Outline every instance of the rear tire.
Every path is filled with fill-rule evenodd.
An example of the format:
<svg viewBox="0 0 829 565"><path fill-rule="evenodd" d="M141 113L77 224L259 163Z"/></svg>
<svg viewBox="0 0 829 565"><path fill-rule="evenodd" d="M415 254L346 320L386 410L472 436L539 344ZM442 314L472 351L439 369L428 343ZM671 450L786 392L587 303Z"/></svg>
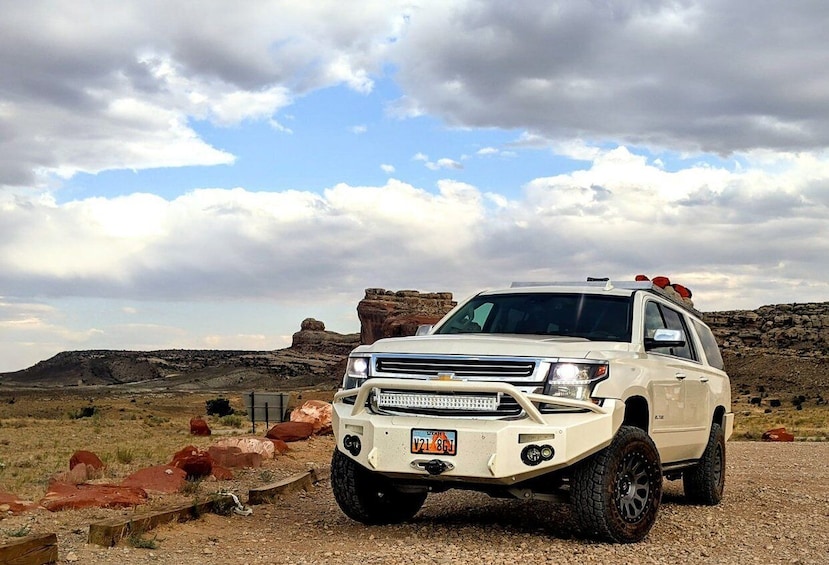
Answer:
<svg viewBox="0 0 829 565"><path fill-rule="evenodd" d="M609 446L578 465L572 478L571 495L576 519L583 534L617 543L628 543L640 541L646 536L655 522L662 495L662 474L659 454L653 442L646 432L633 426L622 426Z"/></svg>
<svg viewBox="0 0 829 565"><path fill-rule="evenodd" d="M685 495L689 502L702 505L717 505L721 501L724 489L725 475L725 438L723 428L718 424L713 422L705 451L697 464L683 472L683 484Z"/></svg>
<svg viewBox="0 0 829 565"><path fill-rule="evenodd" d="M427 492L402 492L395 488L390 479L366 469L336 449L332 458L330 479L335 500L343 512L351 519L370 525L392 524L406 521L412 518L422 506L427 496Z"/></svg>

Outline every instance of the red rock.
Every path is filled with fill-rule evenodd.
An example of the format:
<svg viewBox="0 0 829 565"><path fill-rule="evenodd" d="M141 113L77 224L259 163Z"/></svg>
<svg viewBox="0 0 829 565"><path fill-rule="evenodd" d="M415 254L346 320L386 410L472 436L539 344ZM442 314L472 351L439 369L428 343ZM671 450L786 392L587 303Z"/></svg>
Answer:
<svg viewBox="0 0 829 565"><path fill-rule="evenodd" d="M292 422L283 422L275 425L267 432L266 437L269 439L277 439L286 442L292 442L306 439L312 435L314 428L313 424L306 422Z"/></svg>
<svg viewBox="0 0 829 565"><path fill-rule="evenodd" d="M56 474L51 479L58 482L63 482L73 484L79 484L87 482L89 480L99 478L102 476L102 472L84 463L78 463L72 467L69 471L63 472Z"/></svg>
<svg viewBox="0 0 829 565"><path fill-rule="evenodd" d="M233 474L231 470L219 465L214 464L212 468L212 476L217 480L233 480Z"/></svg>
<svg viewBox="0 0 829 565"><path fill-rule="evenodd" d="M32 501L22 500L16 495L0 490L0 507L3 507L3 514L10 512L13 514L18 514L39 508L39 505Z"/></svg>
<svg viewBox="0 0 829 565"><path fill-rule="evenodd" d="M259 453L247 452L243 452L239 447L212 446L207 450L214 463L214 468L216 464L224 467L237 468L259 468L262 464L262 457Z"/></svg>
<svg viewBox="0 0 829 565"><path fill-rule="evenodd" d="M159 465L151 467L143 468L125 478L121 483L122 486L140 488L148 492L169 493L174 493L180 491L186 482L187 473L183 469L167 465Z"/></svg>
<svg viewBox="0 0 829 565"><path fill-rule="evenodd" d="M210 436L212 432L207 423L204 419L198 418L191 418L190 423L190 434L197 436Z"/></svg>
<svg viewBox="0 0 829 565"><path fill-rule="evenodd" d="M92 470L103 470L104 465L100 458L95 453L88 451L81 450L75 452L71 457L69 463L69 469L72 470L77 465L82 463L88 466ZM102 476L102 472L98 477Z"/></svg>
<svg viewBox="0 0 829 565"><path fill-rule="evenodd" d="M77 509L93 507L107 508L122 507L131 507L147 502L147 493L143 489L119 485L107 484L87 484L75 485L59 482L51 482L45 496L40 500L39 504L49 510L54 511L69 509Z"/></svg>
<svg viewBox="0 0 829 565"><path fill-rule="evenodd" d="M292 411L290 418L290 422L307 422L312 424L313 428L313 433L321 435L332 433L332 406L330 403L318 400L308 400L301 406Z"/></svg>
<svg viewBox="0 0 829 565"><path fill-rule="evenodd" d="M171 466L180 468L185 471L188 478L203 478L211 475L213 462L211 456L206 452L190 445L177 452L174 456L170 464Z"/></svg>
<svg viewBox="0 0 829 565"><path fill-rule="evenodd" d="M794 442L794 434L788 433L784 427L769 430L763 433L761 437L762 441L785 442Z"/></svg>
<svg viewBox="0 0 829 565"><path fill-rule="evenodd" d="M279 455L283 455L291 450L285 441L278 439L272 439L270 440L273 444L275 452L279 454Z"/></svg>

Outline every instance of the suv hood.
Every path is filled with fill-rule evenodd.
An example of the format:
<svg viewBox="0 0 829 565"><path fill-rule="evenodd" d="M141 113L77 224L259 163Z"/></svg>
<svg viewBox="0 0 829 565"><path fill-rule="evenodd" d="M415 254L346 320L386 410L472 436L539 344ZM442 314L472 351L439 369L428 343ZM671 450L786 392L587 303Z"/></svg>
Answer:
<svg viewBox="0 0 829 565"><path fill-rule="evenodd" d="M630 352L630 343L618 342L591 341L579 338L547 336L456 334L454 335L431 335L381 339L371 345L360 346L353 351L361 353L403 353L420 354L424 356L435 355L500 356L507 357L572 357L576 358L617 356L622 352ZM597 356L596 352L608 352Z"/></svg>

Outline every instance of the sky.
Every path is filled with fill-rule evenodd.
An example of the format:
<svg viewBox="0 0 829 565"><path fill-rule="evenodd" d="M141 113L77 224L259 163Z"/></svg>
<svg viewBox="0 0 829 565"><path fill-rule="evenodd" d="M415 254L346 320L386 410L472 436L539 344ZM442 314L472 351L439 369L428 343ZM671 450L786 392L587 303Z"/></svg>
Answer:
<svg viewBox="0 0 829 565"><path fill-rule="evenodd" d="M516 280L550 281L663 275L690 288L700 311L750 309L769 304L829 301L829 5L825 0L608 0L300 1L0 0L0 372L20 370L67 349L273 349L287 347L304 318L314 317L340 333L360 331L355 308L367 288L452 292L457 299Z"/></svg>

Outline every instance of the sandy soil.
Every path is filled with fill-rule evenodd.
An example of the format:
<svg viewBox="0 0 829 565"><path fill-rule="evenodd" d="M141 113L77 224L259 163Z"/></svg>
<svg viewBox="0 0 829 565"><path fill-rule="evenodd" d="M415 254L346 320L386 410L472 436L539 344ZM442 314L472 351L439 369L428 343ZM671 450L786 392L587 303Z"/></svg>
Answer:
<svg viewBox="0 0 829 565"><path fill-rule="evenodd" d="M683 501L680 482L668 482L657 523L645 542L622 546L597 543L580 538L571 526L568 506L547 503L495 500L480 494L454 491L431 496L412 522L398 526L367 527L349 520L338 509L325 479L310 491L291 494L274 503L254 506L252 516L206 514L198 520L161 526L143 537L154 542L155 548L136 548L123 541L112 549L86 544L89 523L129 512L110 510L90 510L10 516L0 521L1 541L13 540L7 534L28 525L32 534L58 533L59 563L131 564L136 563L216 564L293 563L381 564L408 563L704 563L827 563L829 554L829 443L798 442L785 444L729 442L726 493L720 507L690 506ZM287 476L311 467L320 468L324 477L334 440L328 436L294 444L292 453L268 463L265 469L246 473L231 486L246 502L246 489L262 485L262 478Z"/></svg>

